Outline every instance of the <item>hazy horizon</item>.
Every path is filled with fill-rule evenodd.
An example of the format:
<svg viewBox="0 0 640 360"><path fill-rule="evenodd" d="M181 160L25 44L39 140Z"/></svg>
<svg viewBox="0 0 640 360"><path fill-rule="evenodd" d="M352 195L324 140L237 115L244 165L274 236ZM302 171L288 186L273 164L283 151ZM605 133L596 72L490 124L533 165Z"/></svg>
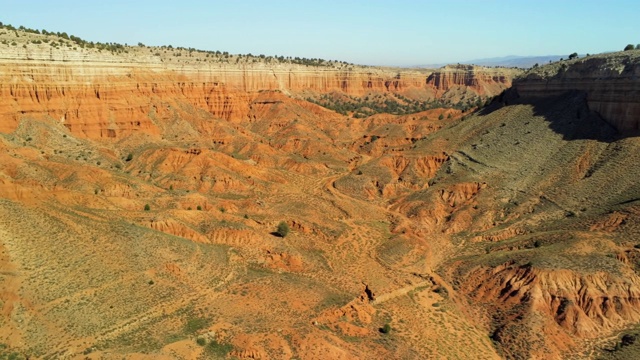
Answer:
<svg viewBox="0 0 640 360"><path fill-rule="evenodd" d="M541 56L576 53L598 53L622 49L628 43L640 43L640 38L632 38L640 32L640 24L634 18L640 11L640 2L624 0L603 6L602 2L569 0L558 2L543 0L532 3L521 1L467 1L457 0L444 2L382 1L319 2L286 0L273 2L255 1L229 2L185 0L179 3L146 0L133 3L118 0L105 3L92 3L74 0L52 3L45 1L20 2L2 1L3 13L0 18L3 23L72 34L91 41L154 45L171 45L244 54L248 53L338 60L367 65L402 66L464 62L477 59L511 56Z"/></svg>

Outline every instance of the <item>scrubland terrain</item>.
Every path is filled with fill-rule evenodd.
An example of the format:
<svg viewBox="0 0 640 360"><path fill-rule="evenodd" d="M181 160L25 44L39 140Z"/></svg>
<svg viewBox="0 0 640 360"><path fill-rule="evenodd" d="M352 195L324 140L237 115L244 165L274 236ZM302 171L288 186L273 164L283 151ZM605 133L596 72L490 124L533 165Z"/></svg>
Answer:
<svg viewBox="0 0 640 360"><path fill-rule="evenodd" d="M321 66L261 60L244 65L221 62L201 65L212 54L195 52L188 65L158 49L141 46L112 51L70 46L57 36L0 30L0 72L0 356L40 358L141 359L336 359L373 358L425 359L627 358L637 352L635 338L640 317L640 166L640 144L633 123L637 98L638 51L596 56L533 70L512 81L522 71L458 66L426 71L366 68L337 62ZM597 91L561 77L575 66L599 71ZM613 121L592 109L605 100L615 109ZM44 37L56 38L59 48L33 41ZM284 237L275 232L282 221L291 229ZM556 80L567 88L545 95ZM624 81L624 91L606 92Z"/></svg>

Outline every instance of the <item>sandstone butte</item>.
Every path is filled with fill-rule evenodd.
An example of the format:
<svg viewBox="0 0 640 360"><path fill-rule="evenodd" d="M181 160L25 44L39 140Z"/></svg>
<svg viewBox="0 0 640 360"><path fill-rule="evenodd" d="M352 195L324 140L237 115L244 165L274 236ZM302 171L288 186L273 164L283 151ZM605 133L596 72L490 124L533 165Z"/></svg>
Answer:
<svg viewBox="0 0 640 360"><path fill-rule="evenodd" d="M1 31L0 65L0 356L17 358L164 359L240 358L245 359L481 359L634 358L640 318L640 185L640 140L637 136L639 51L599 55L522 70L454 65L432 70L365 67L334 62L327 66L308 66L167 48L130 47L118 52L80 48L59 37ZM395 104L413 109L417 101L445 105L397 115L381 112L361 118L351 111L344 115L311 102L322 98ZM291 228L284 238L274 233L282 220ZM453 106L459 104L478 104L463 111Z"/></svg>

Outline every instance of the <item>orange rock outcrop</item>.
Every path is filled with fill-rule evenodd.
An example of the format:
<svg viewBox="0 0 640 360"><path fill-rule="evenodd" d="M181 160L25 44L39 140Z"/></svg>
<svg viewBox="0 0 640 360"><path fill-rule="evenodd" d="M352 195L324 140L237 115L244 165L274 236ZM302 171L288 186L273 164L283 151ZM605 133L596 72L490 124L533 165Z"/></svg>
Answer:
<svg viewBox="0 0 640 360"><path fill-rule="evenodd" d="M443 92L456 87L464 87L473 89L478 95L494 95L502 90L511 86L512 78L508 75L513 73L512 69L488 68L482 68L471 65L454 65L450 66L446 66L431 74L427 78L427 84L431 86L439 92Z"/></svg>

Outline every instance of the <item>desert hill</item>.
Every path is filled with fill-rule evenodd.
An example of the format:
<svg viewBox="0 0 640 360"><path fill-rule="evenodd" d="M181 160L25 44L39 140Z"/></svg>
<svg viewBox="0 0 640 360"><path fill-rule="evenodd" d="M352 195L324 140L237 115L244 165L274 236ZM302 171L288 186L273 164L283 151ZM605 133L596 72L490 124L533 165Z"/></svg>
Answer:
<svg viewBox="0 0 640 360"><path fill-rule="evenodd" d="M613 344L611 337L631 331L640 318L637 238L639 234L638 139L635 135L637 51L603 55L545 66L528 71L455 65L428 71L365 67L334 61L325 63L142 46L90 46L74 38L5 28L0 31L0 340L3 353L42 358L182 358L304 359L403 358L523 358L593 357ZM282 221L291 229L283 238L274 232Z"/></svg>

